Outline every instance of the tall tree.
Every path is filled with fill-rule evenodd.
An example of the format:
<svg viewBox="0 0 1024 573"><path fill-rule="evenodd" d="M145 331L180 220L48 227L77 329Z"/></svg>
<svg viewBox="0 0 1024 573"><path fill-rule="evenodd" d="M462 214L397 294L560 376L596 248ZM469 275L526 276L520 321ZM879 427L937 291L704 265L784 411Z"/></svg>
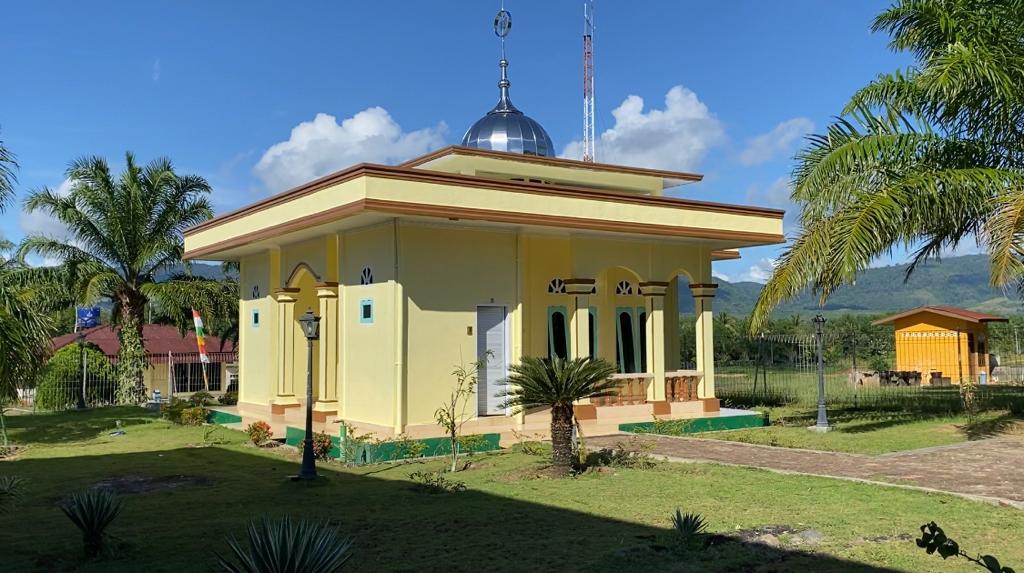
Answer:
<svg viewBox="0 0 1024 573"><path fill-rule="evenodd" d="M888 32L892 50L911 52L916 63L908 69L881 75L854 95L838 119L823 134L812 136L797 157L792 198L801 210L800 228L780 259L755 308L751 329L758 330L775 306L811 287L823 302L839 287L852 282L875 258L902 247L915 251L908 275L916 265L966 241L975 241L990 254L993 285L1017 284L1024 275L1024 65L1024 2L1017 0L901 0L875 18L872 30Z"/></svg>
<svg viewBox="0 0 1024 573"><path fill-rule="evenodd" d="M73 161L65 174L73 185L66 197L46 188L30 193L24 205L27 211L43 211L62 223L68 230L68 239L30 234L21 245L22 254L32 253L59 260L74 283L74 294L82 303L108 297L113 303L113 320L119 327L119 400L126 401L139 399L146 359L142 336L145 308L151 297L163 297L169 290L155 287L159 273L182 261L184 229L211 218L212 210L207 198L211 188L203 178L192 175L178 175L168 159L157 159L144 166L137 165L134 155L127 153L125 171L115 178L103 158L89 157ZM180 301L161 301L162 307L176 307Z"/></svg>
<svg viewBox="0 0 1024 573"><path fill-rule="evenodd" d="M14 156L5 146L2 140L0 140L0 213L4 212L14 197L14 185L16 182L16 171L18 166Z"/></svg>

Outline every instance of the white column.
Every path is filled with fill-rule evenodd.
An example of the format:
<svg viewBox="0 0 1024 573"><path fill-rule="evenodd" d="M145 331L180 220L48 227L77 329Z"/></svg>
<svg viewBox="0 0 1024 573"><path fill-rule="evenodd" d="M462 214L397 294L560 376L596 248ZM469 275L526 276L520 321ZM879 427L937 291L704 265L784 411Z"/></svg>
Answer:
<svg viewBox="0 0 1024 573"><path fill-rule="evenodd" d="M295 394L294 365L294 346L295 324L294 308L300 288L280 288L273 291L277 309L277 384L273 404L289 406L298 404Z"/></svg>
<svg viewBox="0 0 1024 573"><path fill-rule="evenodd" d="M318 355L319 363L316 401L313 409L320 412L337 412L337 358L339 349L338 340L338 286L336 282L316 284L317 295L319 303L320 327L319 351Z"/></svg>
<svg viewBox="0 0 1024 573"><path fill-rule="evenodd" d="M566 293L574 298L574 308L571 319L571 347L569 351L569 358L590 357L590 324L589 301L595 285L595 279L583 278L570 278L564 280Z"/></svg>
<svg viewBox="0 0 1024 573"><path fill-rule="evenodd" d="M646 354L647 372L652 375L651 385L648 389L648 401L662 401L666 400L665 383L665 353L664 298L669 282L650 281L639 283L641 294L645 297L647 318L644 328L644 335L646 339Z"/></svg>

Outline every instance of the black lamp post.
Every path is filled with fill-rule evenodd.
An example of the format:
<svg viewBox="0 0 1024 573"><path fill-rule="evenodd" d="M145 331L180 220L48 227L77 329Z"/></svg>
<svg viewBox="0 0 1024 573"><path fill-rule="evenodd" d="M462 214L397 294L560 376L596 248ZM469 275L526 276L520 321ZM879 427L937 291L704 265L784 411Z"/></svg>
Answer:
<svg viewBox="0 0 1024 573"><path fill-rule="evenodd" d="M312 310L308 310L298 319L307 340L307 380L306 403L305 436L302 459L302 466L298 475L292 479L297 480L308 480L315 479L317 475L313 445L312 414L313 388L312 374L313 370L313 342L319 338L319 327L320 317L313 314Z"/></svg>
<svg viewBox="0 0 1024 573"><path fill-rule="evenodd" d="M810 428L820 432L828 432L831 428L828 422L826 410L824 374L823 345L823 331L825 320L820 314L814 317L817 356L818 376L818 395L817 418L816 424Z"/></svg>
<svg viewBox="0 0 1024 573"><path fill-rule="evenodd" d="M84 330L80 329L77 334L77 341L80 353L81 381L80 391L78 396L77 407L79 409L87 409L86 398L86 372L87 372L85 359L84 346L86 337Z"/></svg>

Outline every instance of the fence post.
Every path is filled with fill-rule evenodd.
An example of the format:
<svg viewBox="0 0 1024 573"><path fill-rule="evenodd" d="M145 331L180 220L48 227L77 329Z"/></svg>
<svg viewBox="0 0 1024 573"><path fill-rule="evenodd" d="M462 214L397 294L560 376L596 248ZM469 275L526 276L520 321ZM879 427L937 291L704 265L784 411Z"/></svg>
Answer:
<svg viewBox="0 0 1024 573"><path fill-rule="evenodd" d="M831 428L828 422L826 409L825 396L824 368L823 349L823 329L825 321L824 317L819 314L814 317L817 356L818 386L817 423L811 429L818 432L828 432Z"/></svg>

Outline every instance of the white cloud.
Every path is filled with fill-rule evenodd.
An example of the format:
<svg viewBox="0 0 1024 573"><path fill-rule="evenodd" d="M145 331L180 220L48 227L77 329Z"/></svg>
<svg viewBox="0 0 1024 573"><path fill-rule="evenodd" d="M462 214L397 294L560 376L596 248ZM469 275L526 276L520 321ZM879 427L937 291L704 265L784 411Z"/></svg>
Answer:
<svg viewBox="0 0 1024 573"><path fill-rule="evenodd" d="M749 140L747 146L739 156L740 162L746 165L755 165L764 163L791 153L794 143L814 129L814 124L808 118L798 117L781 122L768 132L757 136Z"/></svg>
<svg viewBox="0 0 1024 573"><path fill-rule="evenodd" d="M600 134L596 146L597 159L602 162L642 167L681 170L692 170L700 164L710 147L725 141L725 131L721 123L698 98L694 92L678 84L666 93L664 109L651 109L644 112L644 101L640 96L630 95L612 113L615 119L614 126ZM562 157L581 158L583 151L581 141L573 141L564 148Z"/></svg>
<svg viewBox="0 0 1024 573"><path fill-rule="evenodd" d="M770 277L775 267L776 261L770 258L762 258L755 263L746 271L738 277L738 281L749 281L761 283L765 283Z"/></svg>
<svg viewBox="0 0 1024 573"><path fill-rule="evenodd" d="M31 212L22 210L19 216L19 225L24 235L40 235L59 240L67 240L71 238L71 234L65 225L43 210L38 210ZM57 195L64 197L70 194L73 184L71 179L65 179L54 191ZM50 266L60 264L60 260L33 256L28 260L32 264Z"/></svg>
<svg viewBox="0 0 1024 573"><path fill-rule="evenodd" d="M152 74L151 76L154 83L159 81L161 76L161 61L158 57L153 63L152 68Z"/></svg>
<svg viewBox="0 0 1024 573"><path fill-rule="evenodd" d="M778 178L766 187L764 187L754 184L747 190L747 201L761 206L790 209L793 205L790 197L792 192L792 186L789 178L784 176Z"/></svg>
<svg viewBox="0 0 1024 573"><path fill-rule="evenodd" d="M339 123L335 116L319 112L313 120L300 123L292 129L288 140L274 144L264 152L254 169L255 173L270 190L279 191L328 174L358 162L395 163L423 154L442 145L447 127L444 121L433 127L405 133L384 108L370 107Z"/></svg>

